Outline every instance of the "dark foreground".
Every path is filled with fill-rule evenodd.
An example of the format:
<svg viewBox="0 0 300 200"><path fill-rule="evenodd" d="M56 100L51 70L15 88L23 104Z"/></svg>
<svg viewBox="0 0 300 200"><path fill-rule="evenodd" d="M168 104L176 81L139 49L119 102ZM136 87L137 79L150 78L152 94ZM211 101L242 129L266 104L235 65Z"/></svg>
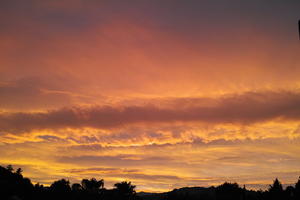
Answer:
<svg viewBox="0 0 300 200"><path fill-rule="evenodd" d="M50 187L44 187L43 185L37 184L33 185L29 179L23 177L21 168L14 170L10 165L6 167L0 167L0 200L52 200L59 199L82 200L300 200L300 177L295 186L289 186L284 190L278 179L275 179L272 185L265 191L253 191L242 188L236 183L225 183L219 186L206 188L201 187L183 188L164 193L135 193L135 186L130 183L132 182L124 182L116 183L113 189L105 189L103 179L97 181L95 178L89 179L84 179L79 183L75 183L71 185L69 181L63 179L53 182Z"/></svg>

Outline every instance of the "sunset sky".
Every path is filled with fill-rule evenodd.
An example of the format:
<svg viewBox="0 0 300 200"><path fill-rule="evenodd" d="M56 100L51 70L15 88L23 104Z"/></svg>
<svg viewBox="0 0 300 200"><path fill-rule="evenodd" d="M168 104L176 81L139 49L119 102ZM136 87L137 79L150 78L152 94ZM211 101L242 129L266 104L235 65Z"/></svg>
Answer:
<svg viewBox="0 0 300 200"><path fill-rule="evenodd" d="M187 186L212 186L228 181L246 184L247 188L265 188L276 176L285 184L295 183L300 175L300 44L297 24L300 17L300 0L292 0L113 0L0 0L0 165L11 165L24 169L24 175L35 183L48 184L60 178L67 178L73 183L85 178L103 178L107 188L122 180L132 181L139 191L164 191Z"/></svg>

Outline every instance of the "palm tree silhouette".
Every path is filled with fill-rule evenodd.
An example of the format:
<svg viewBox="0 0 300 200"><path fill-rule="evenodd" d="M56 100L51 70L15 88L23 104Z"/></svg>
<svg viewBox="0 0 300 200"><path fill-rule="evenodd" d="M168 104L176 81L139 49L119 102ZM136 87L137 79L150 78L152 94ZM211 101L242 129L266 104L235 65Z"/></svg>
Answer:
<svg viewBox="0 0 300 200"><path fill-rule="evenodd" d="M118 193L119 195L119 199L129 200L134 198L136 194L135 189L136 186L131 184L131 182L123 181L124 182L117 183L114 185L115 189Z"/></svg>
<svg viewBox="0 0 300 200"><path fill-rule="evenodd" d="M87 179L83 179L81 183L82 183L82 185L83 189L87 190L94 191L101 189L105 188L104 187L104 180L102 179L98 181L96 180L98 179L93 178L89 180Z"/></svg>

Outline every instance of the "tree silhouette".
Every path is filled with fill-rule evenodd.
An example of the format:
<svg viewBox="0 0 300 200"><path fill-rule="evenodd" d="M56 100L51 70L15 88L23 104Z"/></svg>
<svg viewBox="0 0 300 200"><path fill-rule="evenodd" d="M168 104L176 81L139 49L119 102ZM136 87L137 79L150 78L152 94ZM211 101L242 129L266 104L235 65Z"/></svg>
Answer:
<svg viewBox="0 0 300 200"><path fill-rule="evenodd" d="M285 189L284 194L284 196L286 200L293 200L295 193L295 188L293 186L289 186Z"/></svg>
<svg viewBox="0 0 300 200"><path fill-rule="evenodd" d="M94 178L93 178L89 180L87 179L83 179L81 183L82 183L82 185L83 189L93 191L99 190L99 189L104 187L104 180L102 179L98 181Z"/></svg>
<svg viewBox="0 0 300 200"><path fill-rule="evenodd" d="M131 182L124 181L119 183L114 184L115 189L118 193L119 198L123 200L127 200L132 199L134 198L136 194L135 189L136 186L131 184Z"/></svg>
<svg viewBox="0 0 300 200"><path fill-rule="evenodd" d="M83 188L82 187L79 183L76 183L72 184L72 188L71 186L72 190L73 191L81 191Z"/></svg>
<svg viewBox="0 0 300 200"><path fill-rule="evenodd" d="M278 179L276 178L273 183L273 185L270 185L269 189L268 190L269 194L269 198L273 200L278 200L283 199L283 189L282 185Z"/></svg>
<svg viewBox="0 0 300 200"><path fill-rule="evenodd" d="M38 183L33 186L30 179L23 177L21 168L13 171L13 167L10 165L6 167L0 167L0 200L41 200L39 199L48 200L60 199L73 200L156 200L238 200L300 200L300 176L294 188L293 186L289 186L284 190L280 181L276 178L267 191L254 191L239 187L238 183L225 183L216 187L205 188L201 187L175 189L172 191L164 193L145 195L137 194L135 190L136 186L126 181L114 184L114 189L104 189L104 179L98 180L94 178L82 180L82 185L78 183L73 183L71 188L69 180L61 179L53 182L50 187L41 185Z"/></svg>
<svg viewBox="0 0 300 200"><path fill-rule="evenodd" d="M12 165L7 165L6 169L11 172L13 172L14 169L13 169Z"/></svg>
<svg viewBox="0 0 300 200"><path fill-rule="evenodd" d="M243 194L243 189L239 187L240 186L236 183L231 183L225 182L225 183L221 185L216 188L216 196L217 200L240 200L242 198Z"/></svg>
<svg viewBox="0 0 300 200"><path fill-rule="evenodd" d="M70 182L68 180L62 179L57 181L56 181L51 184L50 189L55 193L64 193L69 192L71 191Z"/></svg>
<svg viewBox="0 0 300 200"><path fill-rule="evenodd" d="M16 172L17 174L22 175L23 170L20 168L18 168Z"/></svg>
<svg viewBox="0 0 300 200"><path fill-rule="evenodd" d="M21 175L21 170L18 170L18 172L13 172L13 166L9 165L5 168L0 166L0 199L8 199L13 198L26 199L30 199L32 196L34 188L31 182L28 178L23 178L22 173Z"/></svg>
<svg viewBox="0 0 300 200"><path fill-rule="evenodd" d="M300 178L299 176L297 183L295 185L295 199L300 199Z"/></svg>

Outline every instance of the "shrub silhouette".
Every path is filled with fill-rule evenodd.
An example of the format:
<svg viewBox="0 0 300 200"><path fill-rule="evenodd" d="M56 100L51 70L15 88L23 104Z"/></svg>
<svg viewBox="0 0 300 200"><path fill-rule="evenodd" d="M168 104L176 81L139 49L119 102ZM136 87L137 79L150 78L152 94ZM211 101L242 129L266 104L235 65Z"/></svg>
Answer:
<svg viewBox="0 0 300 200"><path fill-rule="evenodd" d="M242 198L243 194L243 189L239 187L240 186L236 183L231 183L225 182L225 183L221 185L216 188L216 199L219 200L240 200Z"/></svg>

